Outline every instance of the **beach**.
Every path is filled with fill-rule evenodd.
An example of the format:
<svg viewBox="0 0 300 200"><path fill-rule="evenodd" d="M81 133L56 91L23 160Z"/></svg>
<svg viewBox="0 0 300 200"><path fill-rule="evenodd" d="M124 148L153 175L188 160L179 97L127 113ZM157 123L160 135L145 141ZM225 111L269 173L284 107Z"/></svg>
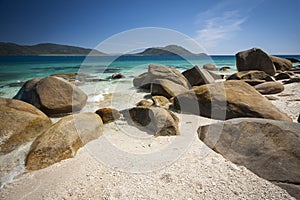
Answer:
<svg viewBox="0 0 300 200"><path fill-rule="evenodd" d="M99 138L88 143L77 151L75 156L61 161L43 169L32 171L26 170L24 164L26 154L22 154L19 161L11 161L17 166L15 170L6 181L0 193L2 199L294 199L287 191L259 176L243 166L235 164L210 148L198 138L198 128L207 125L223 121L221 120L177 112L176 116L179 120L179 127L180 135L174 136L156 136L149 134L130 124L123 118L104 125L103 132ZM80 80L76 83L80 89L87 94L87 102L79 113L94 112L100 108L111 107L120 111L132 108L142 99L150 100L151 96L148 90L133 88L133 79L146 70L145 66L119 72L124 74L125 78L115 80L111 79L103 81L88 81L82 84ZM284 90L278 94L263 95L274 100L269 100L278 110L285 114L296 124L299 114L299 104L300 94L298 90L299 82L284 85ZM28 150L32 141L9 154L20 156L19 152ZM114 73L102 73L103 78L92 73L91 79L103 79L109 77ZM53 123L59 121L62 117L50 117ZM225 72L225 76L237 71L232 67L234 71ZM179 67L180 72L184 71L184 67ZM84 70L78 70L82 73L88 73ZM141 66L140 62L133 66ZM116 69L116 64L111 68ZM221 64L219 68L225 66Z"/></svg>

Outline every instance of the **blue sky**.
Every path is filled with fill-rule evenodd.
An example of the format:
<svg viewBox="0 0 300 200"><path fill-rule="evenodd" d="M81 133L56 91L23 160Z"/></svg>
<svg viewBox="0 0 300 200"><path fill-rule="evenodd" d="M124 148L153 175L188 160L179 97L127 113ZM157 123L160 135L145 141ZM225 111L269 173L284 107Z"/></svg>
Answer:
<svg viewBox="0 0 300 200"><path fill-rule="evenodd" d="M195 40L210 54L234 54L239 51L254 47L259 47L271 54L300 54L300 27L299 16L300 0L294 0L218 0L208 0L174 1L154 0L149 1L137 0L130 1L112 0L74 0L70 1L64 0L25 0L0 0L0 42L14 42L20 44L32 44L49 42L93 48L106 39L121 32L136 28L149 27L159 27L174 30L184 34Z"/></svg>

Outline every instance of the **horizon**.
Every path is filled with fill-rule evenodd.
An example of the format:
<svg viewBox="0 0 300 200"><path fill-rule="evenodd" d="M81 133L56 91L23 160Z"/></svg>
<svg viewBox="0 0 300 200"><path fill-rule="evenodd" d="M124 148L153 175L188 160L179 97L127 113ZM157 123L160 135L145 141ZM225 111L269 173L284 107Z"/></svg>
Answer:
<svg viewBox="0 0 300 200"><path fill-rule="evenodd" d="M93 0L83 3L78 0L72 2L60 1L43 2L32 0L24 2L16 0L11 1L0 1L0 25L3 31L0 37L1 42L15 43L21 45L33 45L41 43L51 43L95 49L98 44L119 34L133 30L150 27L154 27L171 30L181 33L199 43L208 55L233 55L240 51L255 47L260 48L272 55L300 55L300 42L296 33L300 30L300 24L297 20L297 12L300 2L296 0L288 0L283 3L266 0L245 1L229 0L197 1L193 0L188 2L173 1L171 6L167 1L151 2L130 1L127 5L120 1L97 1ZM116 49L112 51L103 53L118 53ZM186 47L195 54L204 52L195 52ZM141 35L134 35L136 39ZM156 41L163 44L165 41Z"/></svg>
<svg viewBox="0 0 300 200"><path fill-rule="evenodd" d="M72 54L49 54L31 55L6 55L10 57L11 56L77 56L75 55L82 56L98 56L103 57L108 56L126 56L126 54L118 53L108 53L100 51L103 53L107 55L90 55ZM33 46L43 44L50 44L67 46L81 48L85 48L87 47L75 46L66 44L50 43L42 43L32 44L28 45L28 44L21 45L16 43L10 42L1 42L0 40L0 43L4 43L17 45L24 46ZM205 54L208 56L235 56L235 55L237 52L233 54ZM300 54L271 54L269 55L278 56L300 56ZM142 53L143 51L147 49L148 48L143 48L145 49L140 49L140 51L133 52L127 55L131 56L129 55L131 54ZM156 48L167 47L165 46L160 46L162 47L157 46L149 47L150 48ZM190 53L197 54L203 54L205 52L192 52ZM95 50L97 49L86 48L91 50ZM166 46L173 45L175 44L170 44ZM174 55L177 56L181 56L179 55ZM195 56L197 55L192 55ZM180 45L179 47L181 47ZM188 48L187 50L189 50ZM1 58L1 54L0 56Z"/></svg>

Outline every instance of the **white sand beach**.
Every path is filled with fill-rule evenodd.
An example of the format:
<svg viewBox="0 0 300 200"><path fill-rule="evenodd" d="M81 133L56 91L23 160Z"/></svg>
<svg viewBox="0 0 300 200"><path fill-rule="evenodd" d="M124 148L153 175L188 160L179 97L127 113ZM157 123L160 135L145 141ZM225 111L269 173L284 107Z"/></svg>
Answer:
<svg viewBox="0 0 300 200"><path fill-rule="evenodd" d="M176 114L181 120L181 126L180 130L183 136L176 136L185 138L185 149L174 149L174 153L179 155L165 165L158 163L157 168L149 168L147 161L141 162L148 166L136 170L140 173L130 173L129 164L130 159L124 159L116 165L97 160L97 152L91 152L90 145L85 146L79 150L74 158L68 159L41 170L23 173L14 179L12 183L5 185L1 192L1 199L294 199L286 191L266 180L259 177L244 167L235 165L212 150L198 139L195 127L216 121L207 118L190 115ZM151 155L156 152L163 154L165 149L173 145L174 136L158 137L144 135L138 129L131 127L122 120L105 125L103 134L100 138L104 137L114 146L130 155L141 154ZM300 109L299 104L300 94L297 90L299 83L285 85L285 90L281 93L273 96L279 99L271 102L296 122ZM108 106L112 95L107 95L101 106ZM137 93L131 96L135 100L141 98L144 93ZM113 153L109 155L109 149L102 149L103 153L113 157ZM116 95L114 101L122 99L122 95ZM97 140L88 144L97 143Z"/></svg>

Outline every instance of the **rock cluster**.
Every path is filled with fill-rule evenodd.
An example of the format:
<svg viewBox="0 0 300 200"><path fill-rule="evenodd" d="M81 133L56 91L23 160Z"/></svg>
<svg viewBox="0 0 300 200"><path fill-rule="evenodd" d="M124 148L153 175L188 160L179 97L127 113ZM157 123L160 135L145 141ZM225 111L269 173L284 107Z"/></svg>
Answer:
<svg viewBox="0 0 300 200"><path fill-rule="evenodd" d="M284 89L284 84L299 82L300 78L297 76L298 68L294 68L289 60L269 55L260 49L254 48L236 54L238 72L221 81L216 81L222 77L210 71L217 69L212 65L206 65L201 68L197 66L182 72L190 87L185 87L172 78L163 78L163 74L158 77L151 76L151 84L149 80L149 72L141 75L135 79L133 86L150 89L151 95L163 95L172 105L164 108L178 112L189 113L223 121L209 126L203 126L198 128L199 139L215 151L236 164L243 165L261 177L271 181L286 190L294 197L300 198L300 189L299 185L300 177L300 160L299 151L300 144L299 125L293 122L289 116L275 107L268 99L272 100L276 99L265 95L281 93ZM147 107L143 106L131 109L128 115L135 123L152 130L156 134L157 127L163 127L158 121L170 119L167 124L174 124L170 117L159 117L154 112L156 103L151 102ZM168 69L162 70L163 66L159 66L160 73ZM142 84L140 80L147 80ZM177 71L175 76L179 76Z"/></svg>
<svg viewBox="0 0 300 200"><path fill-rule="evenodd" d="M179 111L200 115L206 117L224 120L227 119L242 117L252 117L290 121L292 120L285 114L280 112L270 101L265 98L254 88L245 82L238 80L232 80L223 82L194 87L193 89L179 95L174 98L174 108Z"/></svg>

